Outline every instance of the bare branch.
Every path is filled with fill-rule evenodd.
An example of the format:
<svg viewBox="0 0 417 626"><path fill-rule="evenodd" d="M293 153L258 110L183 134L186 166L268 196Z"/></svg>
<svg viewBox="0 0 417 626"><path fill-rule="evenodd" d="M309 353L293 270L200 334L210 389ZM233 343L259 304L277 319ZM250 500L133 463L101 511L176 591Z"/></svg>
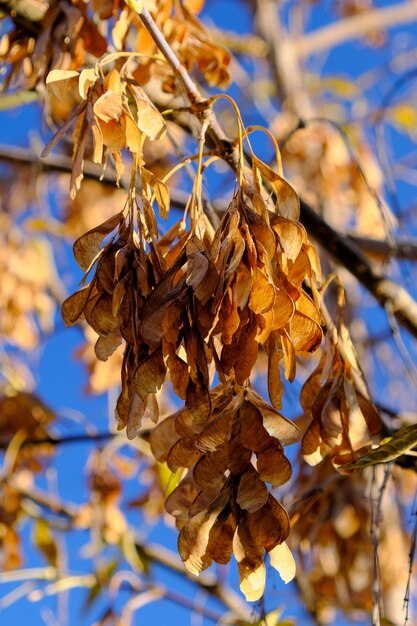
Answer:
<svg viewBox="0 0 417 626"><path fill-rule="evenodd" d="M308 231L323 247L326 252L330 253L333 258L347 269L371 293L381 306L388 310L409 333L417 339L417 303L401 285L385 276L375 268L354 243L336 231L319 216L315 212L308 204L301 200L301 220Z"/></svg>
<svg viewBox="0 0 417 626"><path fill-rule="evenodd" d="M93 434L85 433L60 437L47 437L35 440L27 440L23 442L21 447L37 445L43 445L47 444L56 446L74 443L105 441L114 437L119 433L106 432L98 433ZM4 450L8 448L9 442L0 442L0 450Z"/></svg>
<svg viewBox="0 0 417 626"><path fill-rule="evenodd" d="M159 545L146 545L146 542L136 542L136 546L140 554L146 557L155 563L167 568L171 571L178 573L182 578L186 578L199 586L212 596L218 599L234 613L240 620L251 622L253 618L253 613L249 605L234 591L224 584L219 583L218 577L208 574L202 574L198 578L192 574L186 569L177 556L169 550Z"/></svg>
<svg viewBox="0 0 417 626"><path fill-rule="evenodd" d="M348 237L360 248L365 252L383 259L388 258L393 258L413 260L417 260L417 240L413 239L406 240L402 239L398 240L394 240L393 244L388 243L386 240L376 239L360 236L349 232Z"/></svg>
<svg viewBox="0 0 417 626"><path fill-rule="evenodd" d="M300 57L304 57L324 51L350 41L361 38L376 30L381 30L396 27L402 24L413 22L417 20L417 4L413 0L385 7L377 8L345 18L334 23L306 34L302 38L295 42L297 52Z"/></svg>

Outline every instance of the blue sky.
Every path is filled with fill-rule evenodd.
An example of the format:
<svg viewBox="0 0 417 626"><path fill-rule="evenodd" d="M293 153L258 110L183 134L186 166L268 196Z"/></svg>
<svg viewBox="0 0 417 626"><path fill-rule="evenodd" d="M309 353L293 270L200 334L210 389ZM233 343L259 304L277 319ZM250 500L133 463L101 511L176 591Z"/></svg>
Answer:
<svg viewBox="0 0 417 626"><path fill-rule="evenodd" d="M108 397L88 396L83 390L85 383L85 370L74 354L80 344L81 335L77 329L63 330L58 311L56 322L60 332L44 341L39 356L31 360L37 391L59 415L64 416L75 411L83 415L100 432L108 429ZM398 29L389 34L386 49L374 49L359 42L338 47L325 59L315 59L310 65L313 70L319 67L323 75L345 75L353 80L366 69L375 67L390 57ZM59 491L67 499L80 503L87 495L85 468L91 447L83 442L62 448L55 457L53 474ZM46 136L45 129L38 106L31 104L11 111L2 111L1 144L29 146L33 131L44 140ZM219 27L239 33L249 33L252 27L251 15L247 3L231 0L208 0L202 20L212 21ZM30 621L31 626L55 624L51 616L57 612L57 597L48 597L35 604L24 597L0 613L0 624L23 623ZM158 601L145 606L135 616L132 624L168 623L204 626L212 621L192 619L189 610L165 601ZM292 585L285 587L274 573L268 572L267 609L278 606L285 607L284 615L296 617L298 626L308 626L311 622L297 600L295 589ZM102 601L93 606L90 612L82 613L80 608L85 600L86 590L71 590L68 606L69 615L68 624L90 625L105 608ZM128 515L143 534L149 534L149 540L162 543L175 550L176 532L160 524L153 529L134 511ZM72 572L89 572L92 560L81 557L80 551L86 540L86 534L74 532L68 542ZM160 569L158 576L162 582L179 593L193 597L194 586ZM329 20L329 2L322 2L312 6L309 29L318 28ZM81 276L72 258L70 245L60 249L59 265L73 272L74 283L65 285L71 291ZM26 550L26 567L40 563L36 551L30 549L30 523L22 527ZM390 142L395 141L397 152L408 149L409 139L389 128ZM58 427L62 435L80 431L80 426L68 419L61 419ZM412 199L413 189L402 184L400 200L405 207ZM387 75L382 87L373 94L376 104L389 85L391 78ZM417 29L415 24L406 28L409 38L417 45ZM292 401L296 393L292 391L287 405L288 413L295 415L298 409ZM135 497L138 485L130 483L125 494L126 500ZM200 596L199 600L216 610L220 608L217 602ZM0 597L10 591L15 585L1 585ZM261 117L253 110L250 123L262 122ZM237 577L234 565L231 565L232 577L236 585ZM123 603L126 599L122 592L118 602ZM39 484L45 486L45 478L41 478ZM393 3L377 2L378 6Z"/></svg>

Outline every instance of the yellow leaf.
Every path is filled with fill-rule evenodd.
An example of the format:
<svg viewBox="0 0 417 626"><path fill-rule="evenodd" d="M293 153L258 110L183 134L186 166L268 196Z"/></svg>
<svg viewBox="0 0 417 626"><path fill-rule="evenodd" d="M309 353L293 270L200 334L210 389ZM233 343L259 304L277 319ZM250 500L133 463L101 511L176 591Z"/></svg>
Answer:
<svg viewBox="0 0 417 626"><path fill-rule="evenodd" d="M134 11L138 12L136 13L141 13L144 8L148 9L150 11L156 10L156 7L155 0L125 0L127 5Z"/></svg>
<svg viewBox="0 0 417 626"><path fill-rule="evenodd" d="M93 67L88 69L82 70L79 76L78 88L80 97L83 99L86 99L88 91L91 85L95 83L97 79L97 76Z"/></svg>
<svg viewBox="0 0 417 626"><path fill-rule="evenodd" d="M162 136L165 131L165 122L162 116L143 90L138 86L130 83L129 87L134 97L137 109L137 124L140 130L146 134L151 140L158 139Z"/></svg>
<svg viewBox="0 0 417 626"><path fill-rule="evenodd" d="M183 0L183 4L186 9L192 13L196 14L200 12L205 4L205 0Z"/></svg>
<svg viewBox="0 0 417 626"><path fill-rule="evenodd" d="M34 522L33 535L33 544L40 550L47 560L49 564L55 567L57 565L58 553L57 545L53 537L49 524L41 518L39 518Z"/></svg>
<svg viewBox="0 0 417 626"><path fill-rule="evenodd" d="M357 86L354 82L345 77L335 76L328 76L330 77L320 79L320 90L332 91L335 95L345 99L351 99L358 95L359 90Z"/></svg>
<svg viewBox="0 0 417 626"><path fill-rule="evenodd" d="M265 180L269 183L276 197L276 203L277 209L280 215L295 222L299 221L300 207L299 199L295 191L289 183L262 161L256 157L253 157L253 163L255 170L257 169Z"/></svg>
<svg viewBox="0 0 417 626"><path fill-rule="evenodd" d="M390 109L389 113L389 117L395 126L400 130L408 132L412 135L416 135L417 123L417 108L409 103L403 102Z"/></svg>
<svg viewBox="0 0 417 626"><path fill-rule="evenodd" d="M286 584L295 578L296 571L296 564L293 556L285 541L272 549L269 553L271 566L276 569L282 579Z"/></svg>
<svg viewBox="0 0 417 626"><path fill-rule="evenodd" d="M241 578L240 588L246 599L249 602L258 601L262 596L264 591L266 579L266 569L264 564L262 561L257 568Z"/></svg>
<svg viewBox="0 0 417 626"><path fill-rule="evenodd" d="M146 0L126 0L126 4L134 11L138 12L139 13L145 8L147 4Z"/></svg>
<svg viewBox="0 0 417 626"><path fill-rule="evenodd" d="M71 87L76 85L75 78L79 79L78 78L79 74L77 71L63 70L52 70L48 75L46 79L46 83L48 92L53 94L58 98L63 98L67 94Z"/></svg>
<svg viewBox="0 0 417 626"><path fill-rule="evenodd" d="M113 120L119 120L122 113L122 107L121 100L120 96L116 94L111 91L106 91L95 103L93 109L96 116L105 122L109 122Z"/></svg>

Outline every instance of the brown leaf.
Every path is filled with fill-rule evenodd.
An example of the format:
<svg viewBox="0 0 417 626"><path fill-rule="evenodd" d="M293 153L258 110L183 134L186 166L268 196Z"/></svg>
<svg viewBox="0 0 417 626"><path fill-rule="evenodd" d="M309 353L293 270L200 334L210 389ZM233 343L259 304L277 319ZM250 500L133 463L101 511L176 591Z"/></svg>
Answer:
<svg viewBox="0 0 417 626"><path fill-rule="evenodd" d="M167 461L168 455L170 450L179 439L179 436L176 430L175 425L176 415L174 415L166 418L162 421L154 428L152 430L150 434L150 442L152 453L155 458L158 462L163 462Z"/></svg>
<svg viewBox="0 0 417 626"><path fill-rule="evenodd" d="M279 544L269 552L271 566L277 570L284 583L287 583L294 579L296 572L296 564L293 555L285 542Z"/></svg>
<svg viewBox="0 0 417 626"><path fill-rule="evenodd" d="M294 380L296 372L296 356L294 346L286 330L284 329L280 331L280 337L282 349L284 360L284 367L285 375L288 381L291 382Z"/></svg>
<svg viewBox="0 0 417 626"><path fill-rule="evenodd" d="M92 290L93 284L87 285L70 296L62 303L61 310L62 319L67 326L73 326L81 317Z"/></svg>
<svg viewBox="0 0 417 626"><path fill-rule="evenodd" d="M223 411L207 424L198 437L196 445L203 452L212 452L223 446L231 437L233 422L236 416L238 405L235 400L234 402L229 403Z"/></svg>
<svg viewBox="0 0 417 626"><path fill-rule="evenodd" d="M287 482L291 478L292 472L291 464L285 456L280 450L276 444L272 444L268 448L257 455L257 467L260 479L263 481L269 482L273 488L278 487Z"/></svg>
<svg viewBox="0 0 417 626"><path fill-rule="evenodd" d="M295 311L294 302L287 292L283 287L275 287L275 298L273 307L274 315L274 319L272 329L275 330L282 328L290 321Z"/></svg>
<svg viewBox="0 0 417 626"><path fill-rule="evenodd" d="M225 565L229 563L232 554L233 546L233 539L236 529L236 519L230 507L227 505L219 515L215 523L209 545L209 553L212 559L217 563Z"/></svg>
<svg viewBox="0 0 417 626"><path fill-rule="evenodd" d="M253 512L264 506L268 498L268 491L265 485L259 477L258 474L252 466L249 466L241 476L239 483L236 499L237 502L240 507L250 512Z"/></svg>
<svg viewBox="0 0 417 626"><path fill-rule="evenodd" d="M214 525L220 514L226 506L230 497L230 492L227 490L216 499L208 509L192 517L189 521L182 529L178 538L178 549L180 556L188 570L197 575L211 564L212 558L209 553L209 544L211 540L211 532Z"/></svg>
<svg viewBox="0 0 417 626"><path fill-rule="evenodd" d="M104 145L108 148L110 152L114 153L113 156L115 164L117 176L117 182L119 181L124 168L119 151L126 147L126 136L120 122L113 120L106 122L100 119L98 120L102 133Z"/></svg>
<svg viewBox="0 0 417 626"><path fill-rule="evenodd" d="M282 398L284 390L280 374L280 362L282 355L280 336L275 333L271 333L267 343L268 361L268 392L271 403L275 409L280 409L282 406Z"/></svg>
<svg viewBox="0 0 417 626"><path fill-rule="evenodd" d="M190 508L198 495L198 491L191 473L188 473L186 477L182 479L178 486L169 494L165 501L165 508L169 514L173 515L179 522L187 522L190 516Z"/></svg>
<svg viewBox="0 0 417 626"><path fill-rule="evenodd" d="M133 393L129 409L126 426L126 434L128 439L132 440L136 437L139 430L141 426L142 419L145 412L146 405L140 397L135 393Z"/></svg>
<svg viewBox="0 0 417 626"><path fill-rule="evenodd" d="M241 426L241 444L250 451L259 452L267 448L271 443L271 437L265 429L263 425L262 416L261 412L252 404L245 400L239 410L239 414Z"/></svg>
<svg viewBox="0 0 417 626"><path fill-rule="evenodd" d="M249 388L246 391L246 398L261 412L262 416L263 425L270 436L278 440L284 445L289 445L300 440L300 433L299 429L296 425L270 406L255 392Z"/></svg>
<svg viewBox="0 0 417 626"><path fill-rule="evenodd" d="M119 325L119 317L113 315L112 298L108 293L104 292L97 300L89 312L86 307L85 316L87 321L96 332L101 335L106 335L115 332Z"/></svg>
<svg viewBox="0 0 417 626"><path fill-rule="evenodd" d="M195 424L200 425L205 424L209 418L211 413L211 406L210 395L207 387L199 380L196 384L190 378L186 392L186 407L189 412L191 417Z"/></svg>
<svg viewBox="0 0 417 626"><path fill-rule="evenodd" d="M274 220L273 227L274 231L278 234L280 243L286 257L290 260L294 262L301 250L303 243L303 239L304 239L302 231L298 224L286 219L279 218Z"/></svg>
<svg viewBox="0 0 417 626"><path fill-rule="evenodd" d="M295 350L301 352L311 352L317 349L321 343L322 339L321 318L314 303L306 294L302 292L299 299L296 303L296 310L290 322L290 334Z"/></svg>
<svg viewBox="0 0 417 626"><path fill-rule="evenodd" d="M258 268L254 271L253 283L250 294L248 306L255 313L263 313L270 310L273 307L275 298L275 288L268 280L267 276Z"/></svg>
<svg viewBox="0 0 417 626"><path fill-rule="evenodd" d="M298 197L291 185L275 172L271 168L258 158L254 157L252 159L254 164L259 170L264 178L271 186L276 196L277 201L276 205L280 215L295 222L298 222L300 211L300 205Z"/></svg>
<svg viewBox="0 0 417 626"><path fill-rule="evenodd" d="M99 360L105 362L117 349L121 344L123 340L119 332L115 332L104 336L100 336L97 341L94 347L95 353Z"/></svg>
<svg viewBox="0 0 417 626"><path fill-rule="evenodd" d="M190 467L200 458L201 454L195 447L195 439L179 439L170 450L167 459L167 463L170 470L174 472L181 468L186 468Z"/></svg>
<svg viewBox="0 0 417 626"><path fill-rule="evenodd" d="M312 421L305 433L302 440L301 451L304 458L307 463L312 466L316 465L322 461L325 455L330 449L322 440L320 433L320 424L316 421Z"/></svg>
<svg viewBox="0 0 417 626"><path fill-rule="evenodd" d="M104 238L112 232L123 220L123 213L120 212L107 220L103 223L89 231L80 237L74 242L73 249L74 256L78 264L84 272L87 270L99 252Z"/></svg>
<svg viewBox="0 0 417 626"><path fill-rule="evenodd" d="M225 479L224 474L228 466L228 451L226 446L213 452L203 455L194 467L193 476L196 483L203 491L211 488L221 488Z"/></svg>
<svg viewBox="0 0 417 626"><path fill-rule="evenodd" d="M160 217L167 220L170 206L170 196L169 191L167 185L151 172L145 168L142 168L141 171L142 179L146 184L150 185L154 192L157 203L159 207Z"/></svg>
<svg viewBox="0 0 417 626"><path fill-rule="evenodd" d="M133 386L139 397L143 400L149 395L147 394L155 393L161 388L164 382L166 374L166 369L161 349L156 350L141 363L140 363L133 376Z"/></svg>
<svg viewBox="0 0 417 626"><path fill-rule="evenodd" d="M168 358L167 365L169 372L172 385L174 391L177 396L184 400L186 399L186 392L189 382L188 366L185 361L175 354L173 357Z"/></svg>

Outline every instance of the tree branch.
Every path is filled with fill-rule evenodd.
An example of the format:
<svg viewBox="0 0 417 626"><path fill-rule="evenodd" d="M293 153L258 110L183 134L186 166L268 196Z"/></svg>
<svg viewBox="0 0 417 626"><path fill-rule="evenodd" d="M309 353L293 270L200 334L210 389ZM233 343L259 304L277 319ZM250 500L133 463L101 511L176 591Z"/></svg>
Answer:
<svg viewBox="0 0 417 626"><path fill-rule="evenodd" d="M239 595L227 586L219 583L216 576L205 573L197 577L189 572L174 553L162 546L152 544L147 546L145 542L136 541L136 544L139 554L144 556L151 561L160 565L196 584L203 589L209 594L219 600L240 619L251 623L253 619L253 611Z"/></svg>
<svg viewBox="0 0 417 626"><path fill-rule="evenodd" d="M47 444L55 446L64 445L73 443L92 442L106 441L115 437L119 433L106 432L92 434L84 433L60 437L46 437L41 439L25 440L20 447L43 445L47 445ZM0 441L0 450L6 450L9 445L10 441Z"/></svg>
<svg viewBox="0 0 417 626"><path fill-rule="evenodd" d="M402 286L385 276L374 267L351 238L336 231L301 198L301 221L307 229L310 235L322 246L323 250L331 254L336 261L347 269L374 297L381 305L392 313L400 324L412 334L417 339L417 303ZM20 163L36 164L47 169L55 170L69 173L72 168L72 159L63 155L55 155L42 160L30 150L22 148L0 145L0 159ZM416 258L416 244L412 242L402 242L392 247L387 243L380 242L378 247L386 246L390 255L395 256L398 251L403 253L400 258ZM185 193L179 190L170 192L173 206L183 209L188 197ZM84 171L85 177L97 180L101 179L101 168L85 162ZM101 181L110 184L115 184L115 179L112 174L106 174ZM370 247L377 244L371 240L366 240ZM413 253L412 257L406 257L406 250ZM363 238L357 242L365 247ZM219 213L226 208L221 206Z"/></svg>
<svg viewBox="0 0 417 626"><path fill-rule="evenodd" d="M360 13L315 30L305 35L294 44L299 57L305 57L343 44L363 37L376 30L381 30L391 28L417 20L417 2L409 1L390 6L373 9L364 13Z"/></svg>
<svg viewBox="0 0 417 626"><path fill-rule="evenodd" d="M402 326L417 339L417 303L399 283L393 281L378 271L362 253L355 243L337 232L315 212L308 204L301 200L301 221L308 231L322 246L325 251L331 254L333 258L347 269L374 297L387 312L393 315Z"/></svg>

